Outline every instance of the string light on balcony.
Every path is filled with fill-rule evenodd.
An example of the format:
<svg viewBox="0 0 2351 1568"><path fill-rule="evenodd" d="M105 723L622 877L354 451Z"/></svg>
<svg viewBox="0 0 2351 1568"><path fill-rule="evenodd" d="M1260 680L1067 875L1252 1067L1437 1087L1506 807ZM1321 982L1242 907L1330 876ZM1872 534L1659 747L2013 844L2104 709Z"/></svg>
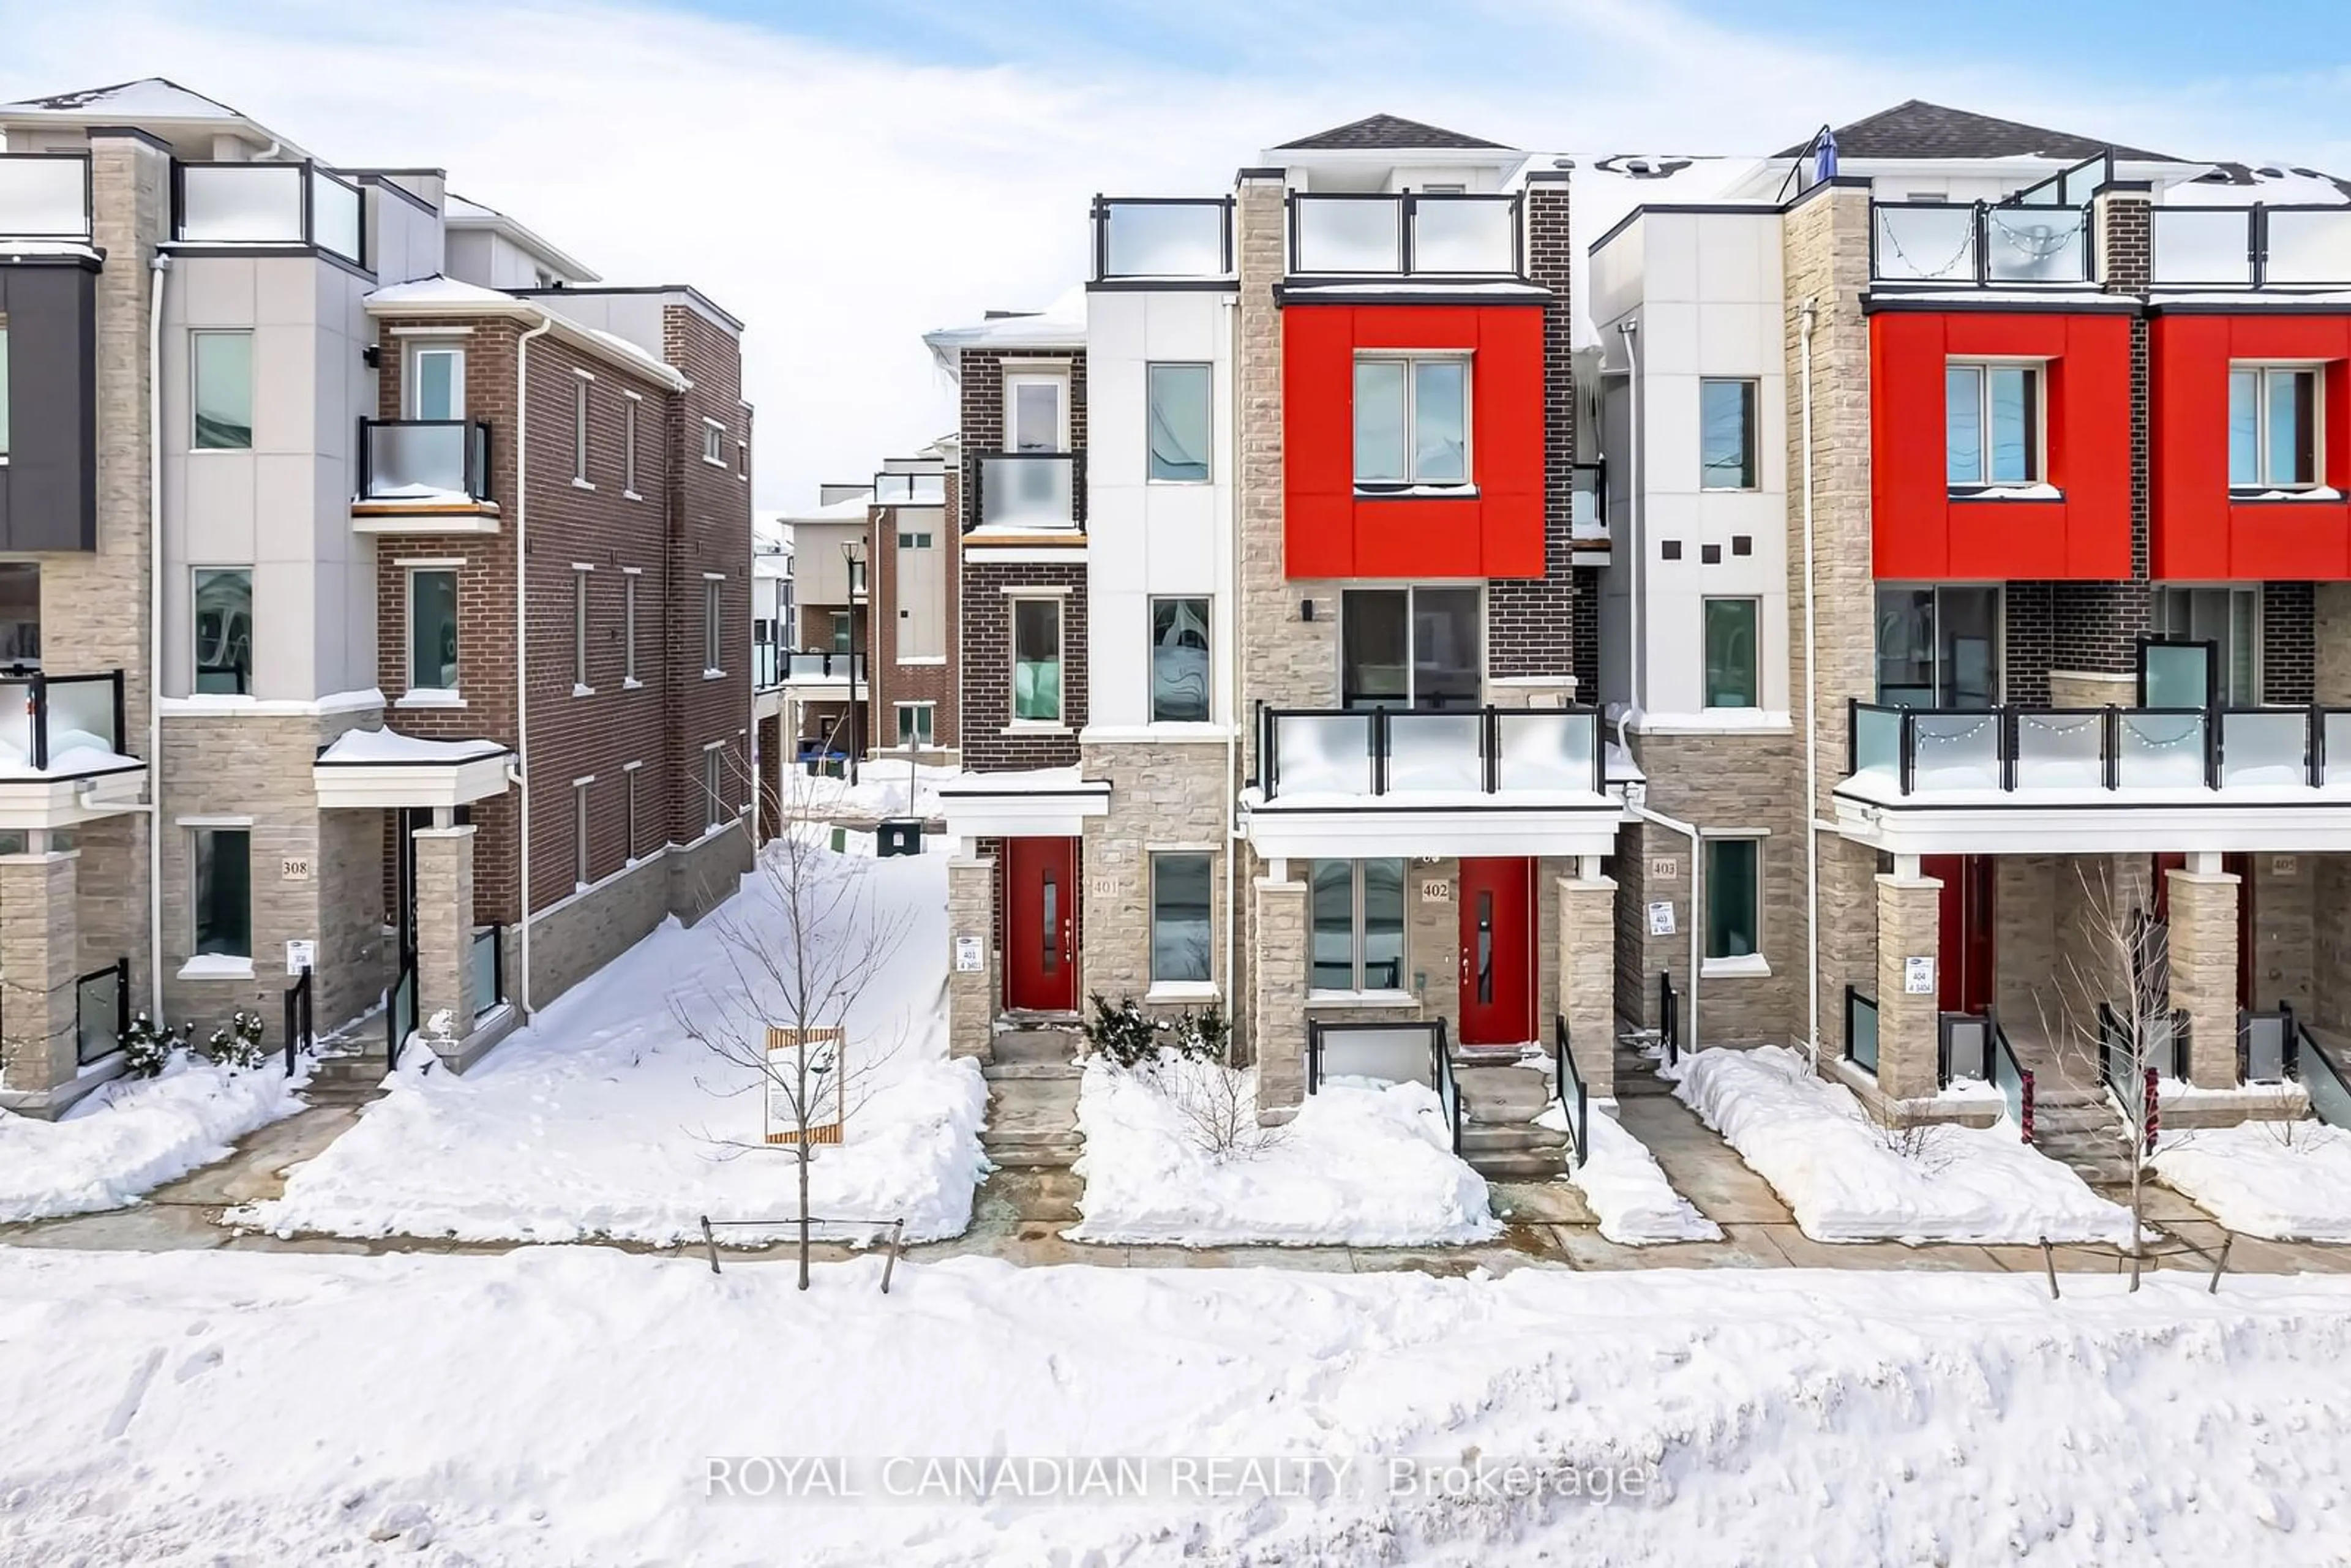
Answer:
<svg viewBox="0 0 2351 1568"><path fill-rule="evenodd" d="M2044 223L2023 227L2015 227L2003 221L1996 213L1991 218L1991 225L2011 249L2031 261L2039 262L2049 260L2075 246L2081 232L2082 215L2078 211L2073 214L2074 221L2070 228L2062 229L2052 224Z"/></svg>
<svg viewBox="0 0 2351 1568"><path fill-rule="evenodd" d="M1896 258L1909 268L1908 276L1920 278L1942 278L1959 276L1955 271L1969 256L1974 246L1973 225L1970 222L1958 247L1946 262L1931 268L1923 267L1910 256L1901 244L1894 225L1886 221L1883 212L1879 214L1878 231L1883 245L1890 248Z"/></svg>

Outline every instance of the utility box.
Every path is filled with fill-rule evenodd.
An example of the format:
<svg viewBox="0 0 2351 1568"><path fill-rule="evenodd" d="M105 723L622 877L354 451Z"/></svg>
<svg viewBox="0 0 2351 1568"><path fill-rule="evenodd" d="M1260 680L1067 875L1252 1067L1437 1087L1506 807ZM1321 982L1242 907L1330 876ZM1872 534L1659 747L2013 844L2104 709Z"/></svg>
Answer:
<svg viewBox="0 0 2351 1568"><path fill-rule="evenodd" d="M877 827L876 857L921 854L923 822L918 819L893 819L882 821Z"/></svg>

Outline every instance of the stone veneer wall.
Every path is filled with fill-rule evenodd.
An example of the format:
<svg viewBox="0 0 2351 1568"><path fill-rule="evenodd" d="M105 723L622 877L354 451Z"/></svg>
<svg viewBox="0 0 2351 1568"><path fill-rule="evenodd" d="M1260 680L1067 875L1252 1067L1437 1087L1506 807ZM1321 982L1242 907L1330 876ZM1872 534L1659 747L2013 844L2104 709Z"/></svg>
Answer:
<svg viewBox="0 0 2351 1568"><path fill-rule="evenodd" d="M1088 936L1081 954L1081 997L1098 991L1114 999L1123 995L1142 998L1150 985L1151 854L1155 850L1205 851L1211 858L1211 977L1238 996L1226 975L1228 884L1233 858L1226 844L1226 814L1230 794L1224 743L1218 742L1086 744L1081 749L1083 777L1112 783L1108 814L1085 820L1082 837L1081 923Z"/></svg>

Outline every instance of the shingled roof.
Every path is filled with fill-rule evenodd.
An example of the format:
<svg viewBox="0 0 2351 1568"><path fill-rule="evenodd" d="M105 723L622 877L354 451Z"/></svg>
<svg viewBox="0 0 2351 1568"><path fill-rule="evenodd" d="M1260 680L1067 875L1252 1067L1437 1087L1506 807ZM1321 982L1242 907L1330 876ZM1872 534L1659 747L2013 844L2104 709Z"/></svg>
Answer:
<svg viewBox="0 0 2351 1568"><path fill-rule="evenodd" d="M1279 151L1376 150L1406 150L1437 149L1510 151L1505 145L1382 112L1280 145Z"/></svg>
<svg viewBox="0 0 2351 1568"><path fill-rule="evenodd" d="M1843 158L1910 160L1992 158L2033 156L2081 160L2107 152L2109 144L2097 140L1913 99L1834 130L1838 153ZM2155 162L2179 162L2165 154L2117 145L2112 149L2118 157ZM1808 142L1784 149L1778 156L1795 157L1805 152Z"/></svg>

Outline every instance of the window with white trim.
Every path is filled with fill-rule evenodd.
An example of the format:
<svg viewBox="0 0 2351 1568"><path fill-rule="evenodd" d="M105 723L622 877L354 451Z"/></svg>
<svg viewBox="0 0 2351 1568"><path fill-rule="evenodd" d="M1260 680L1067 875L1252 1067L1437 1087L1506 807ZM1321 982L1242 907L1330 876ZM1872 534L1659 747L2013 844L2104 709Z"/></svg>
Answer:
<svg viewBox="0 0 2351 1568"><path fill-rule="evenodd" d="M576 568L573 572L573 643L575 688L586 689L590 685L589 658L589 624L590 603L590 571Z"/></svg>
<svg viewBox="0 0 2351 1568"><path fill-rule="evenodd" d="M638 679L637 665L637 642L638 574L632 572L623 576L623 634L624 682L634 682Z"/></svg>
<svg viewBox="0 0 2351 1568"><path fill-rule="evenodd" d="M1353 367L1354 477L1358 486L1467 485L1470 476L1470 355L1459 352L1435 354L1360 354Z"/></svg>
<svg viewBox="0 0 2351 1568"><path fill-rule="evenodd" d="M1705 892L1704 956L1708 960L1747 958L1759 955L1761 904L1761 840L1754 838L1710 838L1703 841Z"/></svg>
<svg viewBox="0 0 2351 1568"><path fill-rule="evenodd" d="M716 830L726 819L723 772L723 747L714 747L705 751L704 778L704 793L705 804L705 830Z"/></svg>
<svg viewBox="0 0 2351 1568"><path fill-rule="evenodd" d="M934 745L935 712L935 704L932 702L895 704L897 743L900 747L909 749L926 748Z"/></svg>
<svg viewBox="0 0 2351 1568"><path fill-rule="evenodd" d="M623 417L623 472L622 487L625 494L636 495L638 479L637 451L639 401L632 396L624 398Z"/></svg>
<svg viewBox="0 0 2351 1568"><path fill-rule="evenodd" d="M2320 377L2314 367L2232 364L2230 371L2229 427L2230 486L2237 489L2287 489L2313 487L2324 483L2318 433L2322 429Z"/></svg>
<svg viewBox="0 0 2351 1568"><path fill-rule="evenodd" d="M581 781L573 785L574 815L575 886L583 889L591 883L589 821L590 782Z"/></svg>
<svg viewBox="0 0 2351 1568"><path fill-rule="evenodd" d="M2036 484L2044 475L2041 366L2009 363L1952 361L1947 365L1947 479L1952 486Z"/></svg>
<svg viewBox="0 0 2351 1568"><path fill-rule="evenodd" d="M415 568L408 572L409 690L456 691L458 685L458 572L453 568Z"/></svg>
<svg viewBox="0 0 2351 1568"><path fill-rule="evenodd" d="M1357 860L1317 860L1310 862L1311 989L1336 991L1401 991L1405 984L1405 861L1395 858Z"/></svg>
<svg viewBox="0 0 2351 1568"><path fill-rule="evenodd" d="M632 863L637 859L639 836L639 779L642 769L632 765L624 771L625 814L624 821L624 859Z"/></svg>
<svg viewBox="0 0 2351 1568"><path fill-rule="evenodd" d="M254 334L249 330L202 330L190 333L193 423L192 444L198 450L250 450L254 444Z"/></svg>
<svg viewBox="0 0 2351 1568"><path fill-rule="evenodd" d="M706 463L724 466L726 463L724 453L725 428L719 422L705 417L703 421L703 460Z"/></svg>
<svg viewBox="0 0 2351 1568"><path fill-rule="evenodd" d="M462 344L417 340L408 346L403 401L409 419L437 422L463 420L465 413L465 349Z"/></svg>
<svg viewBox="0 0 2351 1568"><path fill-rule="evenodd" d="M588 483L589 414L589 383L583 379L575 378L573 392L574 483Z"/></svg>
<svg viewBox="0 0 2351 1568"><path fill-rule="evenodd" d="M723 581L706 578L704 584L705 657L705 670L716 672L723 669L722 648L723 637L722 594Z"/></svg>
<svg viewBox="0 0 2351 1568"><path fill-rule="evenodd" d="M1165 852L1151 854L1150 981L1154 984L1197 984L1212 979L1212 855L1204 852Z"/></svg>
<svg viewBox="0 0 2351 1568"><path fill-rule="evenodd" d="M192 881L192 955L250 959L252 956L250 829L243 827L197 827L191 830Z"/></svg>
<svg viewBox="0 0 2351 1568"><path fill-rule="evenodd" d="M1009 607L1012 622L1013 718L1016 722L1059 724L1063 719L1061 601L1059 597L1013 598Z"/></svg>

